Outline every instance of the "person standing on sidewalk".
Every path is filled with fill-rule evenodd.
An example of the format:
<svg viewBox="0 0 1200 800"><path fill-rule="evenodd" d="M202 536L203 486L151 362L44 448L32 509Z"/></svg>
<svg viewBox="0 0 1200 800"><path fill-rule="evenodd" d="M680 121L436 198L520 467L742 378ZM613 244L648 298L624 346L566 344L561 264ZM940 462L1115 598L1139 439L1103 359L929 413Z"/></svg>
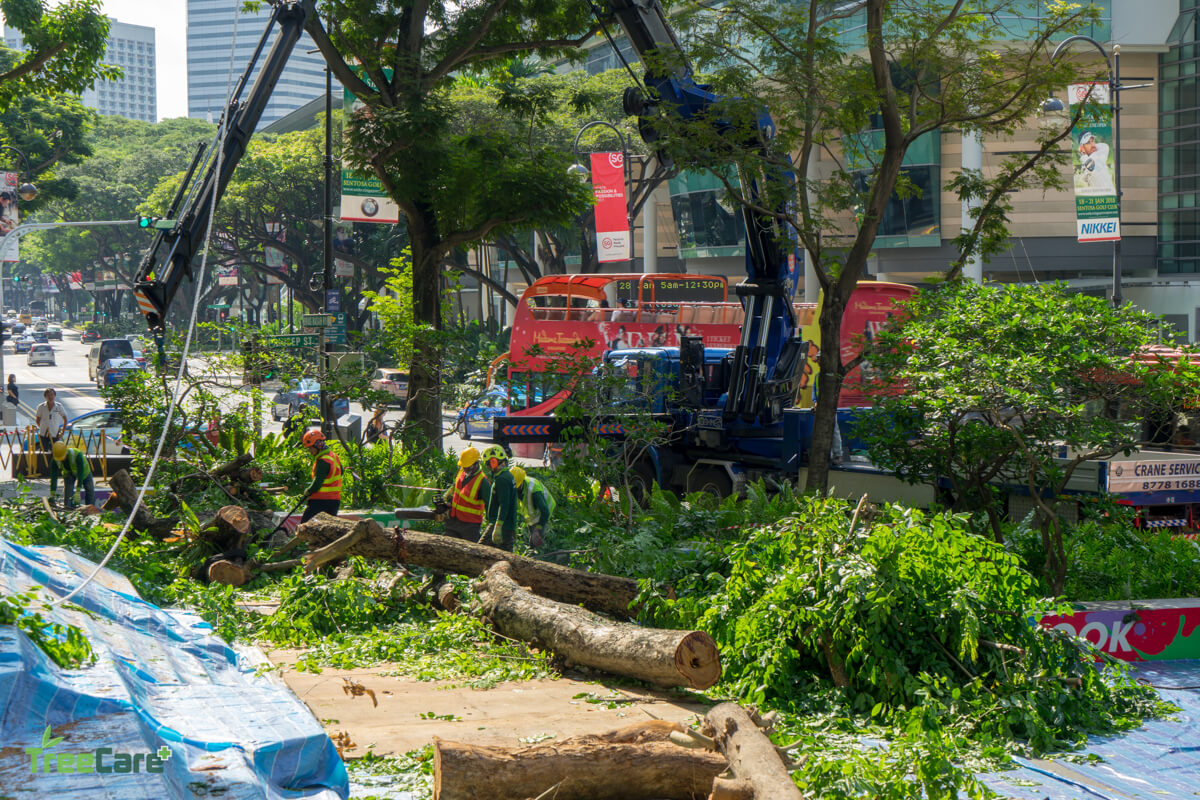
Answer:
<svg viewBox="0 0 1200 800"><path fill-rule="evenodd" d="M36 421L39 437L39 442L43 450L50 450L53 443L61 439L67 421L65 411L61 405L56 402L56 391L52 388L46 388L43 393L45 400L36 408Z"/></svg>
<svg viewBox="0 0 1200 800"><path fill-rule="evenodd" d="M19 389L16 382L16 378L15 374L9 374L8 379L6 397L6 402L14 406L19 406Z"/></svg>
<svg viewBox="0 0 1200 800"><path fill-rule="evenodd" d="M50 499L52 503L56 496L58 478L61 472L64 479L64 505L66 509L72 509L76 507L74 492L77 480L83 493L85 505L94 505L95 501L94 481L87 456L77 449L68 447L62 440L53 443L50 471Z"/></svg>

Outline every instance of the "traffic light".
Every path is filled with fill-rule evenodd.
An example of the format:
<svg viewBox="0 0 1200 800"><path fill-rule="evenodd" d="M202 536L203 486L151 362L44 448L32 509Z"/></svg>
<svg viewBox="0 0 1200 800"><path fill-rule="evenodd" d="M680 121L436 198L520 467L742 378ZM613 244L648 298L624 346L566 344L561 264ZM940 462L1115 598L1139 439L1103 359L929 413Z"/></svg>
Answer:
<svg viewBox="0 0 1200 800"><path fill-rule="evenodd" d="M143 216L139 216L137 219L138 227L142 229L148 229L153 228L160 219L159 217Z"/></svg>

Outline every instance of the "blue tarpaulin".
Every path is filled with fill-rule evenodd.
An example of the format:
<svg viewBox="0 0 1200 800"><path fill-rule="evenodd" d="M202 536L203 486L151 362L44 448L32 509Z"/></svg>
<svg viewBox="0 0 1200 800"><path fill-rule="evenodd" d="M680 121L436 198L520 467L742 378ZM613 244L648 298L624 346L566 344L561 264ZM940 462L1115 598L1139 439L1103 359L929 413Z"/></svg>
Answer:
<svg viewBox="0 0 1200 800"><path fill-rule="evenodd" d="M1123 734L1092 737L1086 749L1051 759L1018 759L1021 768L979 776L988 787L1004 797L1058 800L1195 800L1200 793L1200 661L1162 661L1137 664L1136 675L1157 688L1161 697L1179 707L1179 711L1166 718L1150 720L1137 729Z"/></svg>
<svg viewBox="0 0 1200 800"><path fill-rule="evenodd" d="M77 670L61 670L21 632L10 626L0 627L0 798L115 799L219 797L223 800L344 799L350 792L345 767L318 721L283 683L270 674L257 674L266 662L257 650L231 647L215 635L208 624L189 612L162 609L141 599L126 578L105 569L67 605L39 610L48 621L81 627L96 654L97 662ZM47 587L40 597L61 596L80 584L95 564L60 548L19 546L0 538L0 595ZM138 773L59 771L94 762L99 751L101 766L140 768ZM41 748L44 742L52 743L34 770L29 748ZM150 755L162 755L161 772L146 772Z"/></svg>

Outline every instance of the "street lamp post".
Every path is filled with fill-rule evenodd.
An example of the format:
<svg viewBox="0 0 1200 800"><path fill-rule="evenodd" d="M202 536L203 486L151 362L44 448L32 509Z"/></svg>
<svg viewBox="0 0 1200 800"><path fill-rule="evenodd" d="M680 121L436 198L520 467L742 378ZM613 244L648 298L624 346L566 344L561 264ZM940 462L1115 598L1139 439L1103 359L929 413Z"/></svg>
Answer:
<svg viewBox="0 0 1200 800"><path fill-rule="evenodd" d="M0 313L2 313L4 305L3 251L7 249L8 239L16 231L7 231L0 245ZM17 197L28 202L36 198L37 188L29 181L21 183L18 176ZM0 148L0 152L11 151L20 157L22 163L21 172L28 174L29 161L24 153L12 145L2 144ZM3 342L0 340L0 380L4 374Z"/></svg>
<svg viewBox="0 0 1200 800"><path fill-rule="evenodd" d="M1145 88L1153 84L1142 84L1130 86L1122 86L1120 78L1120 44L1112 44L1111 56L1099 42L1087 35L1072 35L1057 45L1050 58L1051 63L1055 62L1067 48L1078 42L1090 44L1104 59L1109 71L1108 84L1113 111L1114 178L1113 183L1116 198L1118 230L1120 226L1122 202L1121 175L1121 157L1120 94L1122 90ZM1112 271L1112 302L1115 308L1122 304L1121 282L1122 278L1121 238L1112 241L1113 262ZM1057 112L1065 110L1064 104L1057 98L1049 98L1042 106L1044 111Z"/></svg>
<svg viewBox="0 0 1200 800"><path fill-rule="evenodd" d="M590 129L598 126L607 127L616 135L621 145L623 172L625 186L626 220L626 231L629 238L629 264L632 271L633 257L632 221L630 212L631 192L631 183L630 150L627 139L620 129L608 121L602 120L593 120L583 125L577 133L573 143L573 152L577 162L568 168L567 173L583 182L589 179L591 169L582 163L579 147L580 140L583 134Z"/></svg>

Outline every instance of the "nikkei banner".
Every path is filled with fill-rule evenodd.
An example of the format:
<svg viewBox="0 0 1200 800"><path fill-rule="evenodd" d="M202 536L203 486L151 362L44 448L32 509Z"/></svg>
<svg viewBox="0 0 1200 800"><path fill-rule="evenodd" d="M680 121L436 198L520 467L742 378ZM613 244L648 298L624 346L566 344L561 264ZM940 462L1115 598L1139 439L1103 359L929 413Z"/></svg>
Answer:
<svg viewBox="0 0 1200 800"><path fill-rule="evenodd" d="M1082 242L1116 241L1120 239L1119 205L1113 178L1113 156L1110 145L1113 140L1111 104L1108 84L1101 83L1071 84L1068 89L1071 106L1089 102L1093 108L1086 110L1075 131L1073 161L1077 224L1077 241Z"/></svg>
<svg viewBox="0 0 1200 800"><path fill-rule="evenodd" d="M11 172L0 172L0 237L4 237L19 225L19 218L17 189L19 181L19 173ZM5 242L3 258L5 262L19 262L19 241Z"/></svg>
<svg viewBox="0 0 1200 800"><path fill-rule="evenodd" d="M630 256L630 237L625 185L624 153L591 153L591 171L595 204L595 222L598 262L603 263L628 260Z"/></svg>
<svg viewBox="0 0 1200 800"><path fill-rule="evenodd" d="M396 224L399 220L399 206L387 196L380 180L375 176L347 169L344 164L341 170L342 182L341 219L345 221ZM349 89L343 88L343 120L347 120L366 107ZM363 70L357 70L358 77L374 89L374 84ZM386 78L391 79L392 70L385 67L384 72ZM348 136L349 125L344 127Z"/></svg>

